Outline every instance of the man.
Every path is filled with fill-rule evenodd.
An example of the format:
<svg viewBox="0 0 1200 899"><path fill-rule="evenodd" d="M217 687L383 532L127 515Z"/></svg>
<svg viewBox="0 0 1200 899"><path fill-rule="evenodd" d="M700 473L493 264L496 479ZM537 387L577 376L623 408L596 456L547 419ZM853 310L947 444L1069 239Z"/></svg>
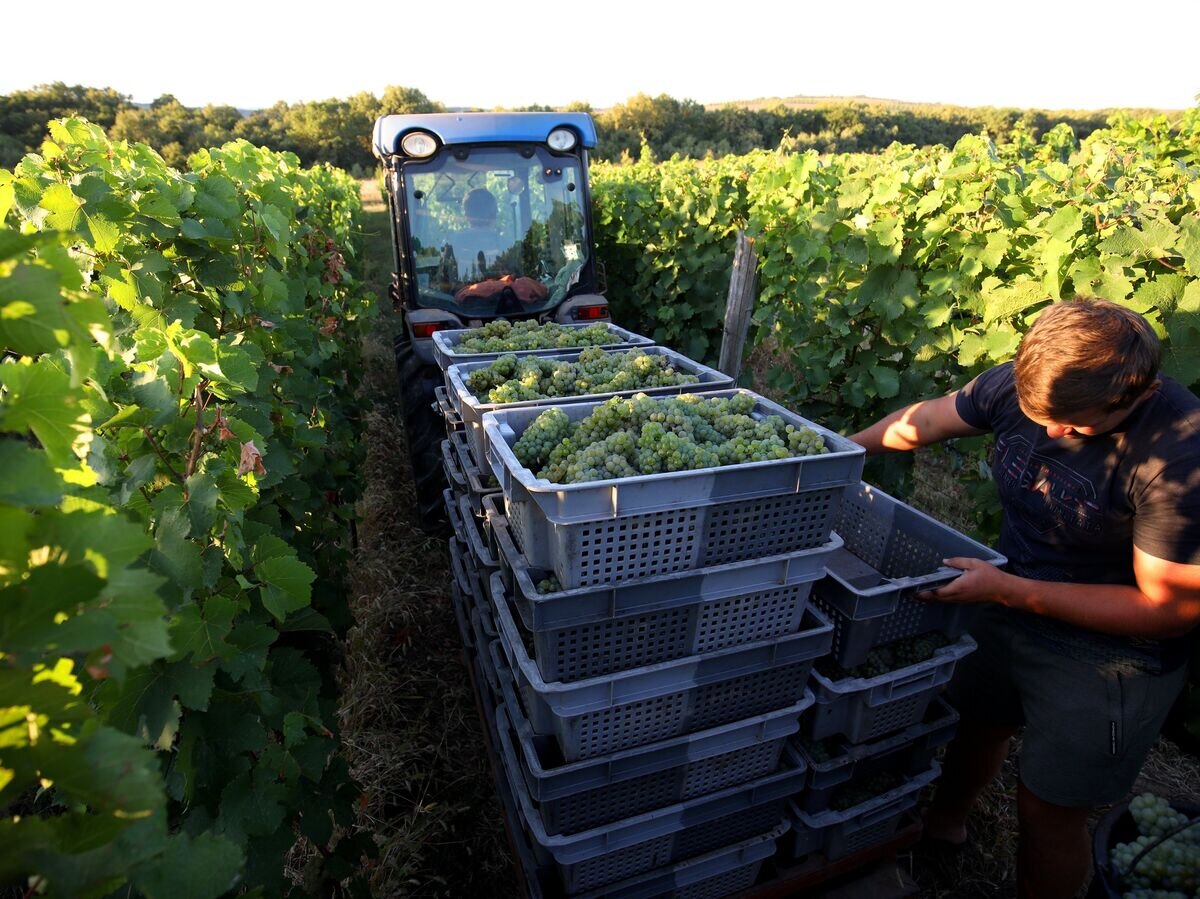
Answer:
<svg viewBox="0 0 1200 899"><path fill-rule="evenodd" d="M907 450L955 437L995 433L993 469L1004 513L999 549L1011 560L1006 573L976 559L945 560L964 574L921 599L985 604L972 631L980 648L960 665L949 692L963 719L926 821L928 836L959 845L966 841L966 818L980 792L998 773L1018 727L1025 727L1020 755L1018 889L1026 899L1061 899L1075 895L1087 878L1091 857L1085 821L1091 808L1125 797L1186 678L1188 655L1200 622L1200 400L1172 379L1158 375L1162 348L1145 319L1114 303L1083 299L1049 305L1022 340L1015 360L983 373L962 390L899 410L851 438L873 453Z"/></svg>

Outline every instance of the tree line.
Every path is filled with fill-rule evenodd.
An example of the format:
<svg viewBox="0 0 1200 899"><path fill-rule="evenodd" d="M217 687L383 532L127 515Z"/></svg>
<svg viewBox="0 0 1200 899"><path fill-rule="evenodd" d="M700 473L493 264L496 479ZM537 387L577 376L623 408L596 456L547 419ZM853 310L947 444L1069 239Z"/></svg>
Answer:
<svg viewBox="0 0 1200 899"><path fill-rule="evenodd" d="M691 100L641 94L606 110L594 110L586 103L571 104L568 109L592 112L600 140L593 158L614 161L639 158L645 147L656 159L717 157L777 146L828 153L881 150L892 143L953 146L964 135L986 132L1000 144L1020 134L1035 139L1056 124L1067 122L1080 140L1107 123L1107 111L1051 111L1008 108L889 104L876 101L824 101L804 106L777 101L754 109L754 104L708 107ZM111 138L145 142L159 149L168 164L182 168L191 152L242 137L254 144L296 153L305 166L324 161L362 175L374 166L369 143L373 121L381 114L447 111L416 88L390 85L380 97L365 91L348 98L278 104L246 113L228 105L186 106L171 94L161 96L148 105L140 105L113 89L56 83L0 95L0 167L11 167L27 152L35 152L45 137L47 122L65 116L80 115L105 128ZM548 111L553 107L531 106L523 109Z"/></svg>

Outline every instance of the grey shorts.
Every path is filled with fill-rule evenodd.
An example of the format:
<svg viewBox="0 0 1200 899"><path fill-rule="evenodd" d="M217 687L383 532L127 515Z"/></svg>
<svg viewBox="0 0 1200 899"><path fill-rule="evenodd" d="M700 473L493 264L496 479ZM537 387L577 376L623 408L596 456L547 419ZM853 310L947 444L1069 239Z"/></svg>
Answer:
<svg viewBox="0 0 1200 899"><path fill-rule="evenodd" d="M1003 608L990 606L980 611L970 631L980 648L958 664L947 695L965 724L1024 727L1019 757L1020 778L1025 787L1042 800L1067 808L1116 803L1130 793L1139 771L1187 677L1187 665L1160 674L1146 673L1121 662L1066 653L1024 625L1019 615Z"/></svg>

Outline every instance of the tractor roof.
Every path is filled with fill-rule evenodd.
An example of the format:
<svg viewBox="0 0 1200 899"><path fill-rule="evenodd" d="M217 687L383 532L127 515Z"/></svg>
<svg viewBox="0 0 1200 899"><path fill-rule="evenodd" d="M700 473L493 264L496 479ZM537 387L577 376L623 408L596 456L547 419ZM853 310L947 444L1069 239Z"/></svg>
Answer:
<svg viewBox="0 0 1200 899"><path fill-rule="evenodd" d="M379 158L396 153L401 138L411 130L425 130L436 136L443 145L522 142L544 142L551 131L560 126L571 127L577 132L584 147L590 148L596 145L596 130L590 114L577 112L526 112L522 113L442 113L381 116L375 123L373 135L373 152Z"/></svg>

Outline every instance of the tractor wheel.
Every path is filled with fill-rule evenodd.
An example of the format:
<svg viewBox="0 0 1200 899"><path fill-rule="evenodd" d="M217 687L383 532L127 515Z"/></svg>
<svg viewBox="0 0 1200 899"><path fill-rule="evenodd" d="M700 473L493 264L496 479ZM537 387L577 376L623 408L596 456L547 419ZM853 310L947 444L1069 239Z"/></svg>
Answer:
<svg viewBox="0 0 1200 899"><path fill-rule="evenodd" d="M446 437L444 421L434 408L435 398L434 390L442 382L438 369L421 363L407 337L397 338L395 346L400 402L416 496L418 520L423 529L430 533L449 532L442 495L447 485L442 465L441 443Z"/></svg>

